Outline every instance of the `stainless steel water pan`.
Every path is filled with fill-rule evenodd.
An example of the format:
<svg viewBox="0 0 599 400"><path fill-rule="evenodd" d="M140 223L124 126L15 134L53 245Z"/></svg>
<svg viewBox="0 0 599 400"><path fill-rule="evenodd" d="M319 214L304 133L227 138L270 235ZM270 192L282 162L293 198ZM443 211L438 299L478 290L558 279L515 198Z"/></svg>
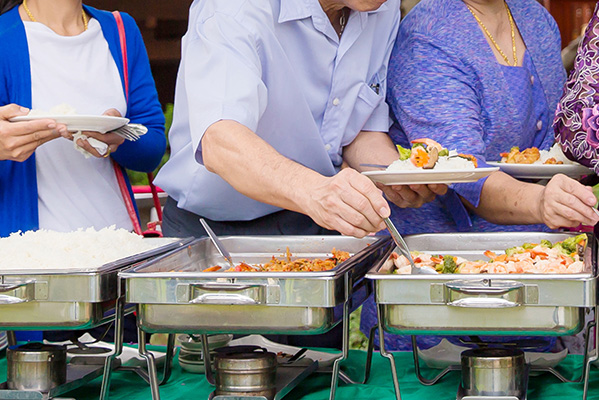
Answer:
<svg viewBox="0 0 599 400"><path fill-rule="evenodd" d="M589 236L589 243L584 258L585 267L583 273L575 274L448 274L429 275L421 274L404 275L380 273L381 261L367 274L367 278L373 280L376 301L382 308L384 329L390 333L407 334L442 334L571 335L581 330L586 310L595 306L597 301L597 244L594 236ZM447 254L461 256L471 260L484 259L483 252L487 249L501 254L505 249L528 242L539 243L543 238L553 242L565 239L572 235L565 233L543 233L512 232L508 233L465 233L413 235L405 238L411 250L435 254Z"/></svg>
<svg viewBox="0 0 599 400"><path fill-rule="evenodd" d="M89 269L82 263L81 269L65 271L32 270L10 271L0 271L0 328L5 329L83 329L99 325L107 319L117 297L118 271L189 243L191 239L146 238L158 244L157 248L109 263L97 268Z"/></svg>
<svg viewBox="0 0 599 400"><path fill-rule="evenodd" d="M118 274L126 281L126 302L138 304L138 323L147 332L226 333L295 333L313 334L325 332L334 326L341 318L341 310L336 308L350 298L356 305L367 297L364 275L377 261L390 251L391 243L389 238L368 237L361 239L339 236L254 236L220 238L236 262L264 263L290 249L294 258L327 258L333 248L350 252L353 256L330 271L316 272L201 272L215 265L227 266L208 238L198 239L185 248L171 252L144 264Z"/></svg>

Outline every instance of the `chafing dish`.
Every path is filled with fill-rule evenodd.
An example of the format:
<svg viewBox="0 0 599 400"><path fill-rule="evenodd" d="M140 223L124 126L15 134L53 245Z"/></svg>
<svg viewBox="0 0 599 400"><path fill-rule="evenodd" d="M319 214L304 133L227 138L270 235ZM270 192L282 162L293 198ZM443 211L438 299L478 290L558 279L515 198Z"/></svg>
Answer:
<svg viewBox="0 0 599 400"><path fill-rule="evenodd" d="M366 237L362 239L339 236L256 236L220 238L234 260L251 264L268 262L273 256L282 255L289 248L297 258L328 258L333 248L354 254L330 271L318 272L201 272L208 268L217 265L229 267L208 238L197 239L185 247L118 274L125 282L127 303L137 304L137 314L141 345L147 332L169 333L174 344L173 332L202 334L204 360L210 360L206 334L223 333L319 334L329 330L343 320L343 351L333 365L330 399L334 399L338 378L344 376L340 371L340 364L349 354L349 310L363 302L371 291L363 276L380 259L390 252L392 243L389 237ZM140 355L146 359L153 399L159 400L159 384L154 360L144 347L140 345ZM214 384L211 369L206 369L206 379ZM109 381L104 380L102 393L107 393ZM168 371L165 367L162 383L168 378ZM170 345L166 355L173 353Z"/></svg>
<svg viewBox="0 0 599 400"><path fill-rule="evenodd" d="M584 258L585 267L582 273L576 274L410 274L406 275L379 273L382 263L371 270L366 276L374 282L376 302L381 306L384 314L383 327L387 332L402 334L482 334L505 335L572 335L582 330L584 308L596 307L597 247L596 241L592 238L588 244ZM476 233L430 234L407 236L406 241L410 249L427 253L460 256L471 260L484 259L483 252L488 249L501 254L507 248L521 245L526 242L539 243L542 238L554 242L568 238L570 234L554 233L515 233Z"/></svg>
<svg viewBox="0 0 599 400"><path fill-rule="evenodd" d="M157 248L109 263L97 268L89 269L82 263L81 269L64 271L58 270L38 270L0 271L0 328L5 330L50 329L85 329L99 325L112 317L106 315L109 310L113 308L117 295L118 271L124 268L185 245L190 239L158 239L150 239L158 244Z"/></svg>
<svg viewBox="0 0 599 400"><path fill-rule="evenodd" d="M329 331L341 318L341 310L334 309L348 300L358 287L363 287L363 276L390 247L390 238L367 237L362 239L339 236L247 236L243 237L222 237L221 240L235 260L251 264L268 262L274 255L282 255L288 247L296 258L327 258L333 248L350 252L353 256L330 271L318 272L201 272L205 269L217 265L228 267L208 238L198 239L187 246L119 274L126 282L126 302L138 304L138 323L145 332L179 332L208 334L221 333L317 334Z"/></svg>
<svg viewBox="0 0 599 400"><path fill-rule="evenodd" d="M582 373L579 379L569 381L552 368L544 368L565 382L584 382L584 400L588 390L588 373L590 363L598 358L597 349L591 350L589 344L590 331L597 321L585 322L584 315L594 309L597 314L597 241L591 234L584 255L584 268L581 273L573 274L436 274L416 273L403 275L380 272L384 261L378 263L366 276L373 281L378 314L381 352L390 362L396 397L401 400L395 363L392 354L386 351L384 345L385 332L412 335L526 335L550 336L572 335L585 328L587 337ZM508 248L521 245L526 242L537 243L544 239L554 242L563 240L573 235L566 233L543 233L512 232L508 233L472 233L426 234L407 236L405 240L412 251L419 251L427 253L459 256L472 260L485 259L482 252L490 250L499 254ZM452 365L432 379L424 379L420 372L415 336L413 337L415 369L418 379L425 385L432 385L448 372L455 369ZM596 331L593 339L599 340Z"/></svg>

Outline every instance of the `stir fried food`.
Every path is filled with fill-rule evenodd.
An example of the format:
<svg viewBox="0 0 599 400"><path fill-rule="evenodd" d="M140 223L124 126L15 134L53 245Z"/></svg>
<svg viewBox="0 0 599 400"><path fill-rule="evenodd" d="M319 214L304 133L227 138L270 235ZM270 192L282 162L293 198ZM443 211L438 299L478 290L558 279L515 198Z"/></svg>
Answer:
<svg viewBox="0 0 599 400"><path fill-rule="evenodd" d="M471 261L460 257L449 255L434 255L417 252L411 253L416 266L434 270L439 273L450 273L473 274L483 273L500 274L507 273L528 274L554 274L581 273L584 267L583 257L587 242L587 234L581 234L553 244L547 240L543 240L539 243L524 243L523 245L507 249L504 254L497 254L491 251L487 251L483 254L490 259ZM393 253L385 265L381 268L381 272L385 272L401 274L411 274L411 266L406 257Z"/></svg>
<svg viewBox="0 0 599 400"><path fill-rule="evenodd" d="M333 248L331 257L324 259L305 259L307 258L292 259L292 255L288 247L284 256L280 258L273 256L271 260L264 264L259 264L251 265L244 263L240 264L225 270L219 266L213 266L202 271L205 272L214 272L218 271L233 272L312 272L327 271L333 269L340 263L346 260L350 257L349 253L344 251L340 251Z"/></svg>
<svg viewBox="0 0 599 400"><path fill-rule="evenodd" d="M521 151L517 146L511 148L509 153L500 153L501 157L502 157L501 162L505 163L528 164L564 164L565 157L559 146L554 145L550 151L539 151L539 149L535 147L528 148Z"/></svg>

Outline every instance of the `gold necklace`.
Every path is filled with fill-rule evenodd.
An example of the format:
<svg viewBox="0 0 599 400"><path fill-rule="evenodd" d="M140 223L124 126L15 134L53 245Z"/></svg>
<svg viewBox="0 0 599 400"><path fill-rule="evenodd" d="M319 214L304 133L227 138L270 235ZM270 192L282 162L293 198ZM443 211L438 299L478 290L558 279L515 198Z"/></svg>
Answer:
<svg viewBox="0 0 599 400"><path fill-rule="evenodd" d="M491 34L483 23L470 6L466 4L467 7L478 23L485 33L489 38L493 44L496 49L500 54L508 65L512 65L509 61L508 57L504 53L496 42ZM513 66L517 66L518 62L516 50L515 31L513 19L512 15L506 2L504 0L504 5L506 9L510 23L512 44L513 57L514 61Z"/></svg>
<svg viewBox="0 0 599 400"><path fill-rule="evenodd" d="M27 1L23 0L23 7L30 20L33 22L37 22L36 20L29 9L27 5ZM82 8L82 14L84 26L84 30L85 32L88 28L88 19L86 14L84 10Z"/></svg>

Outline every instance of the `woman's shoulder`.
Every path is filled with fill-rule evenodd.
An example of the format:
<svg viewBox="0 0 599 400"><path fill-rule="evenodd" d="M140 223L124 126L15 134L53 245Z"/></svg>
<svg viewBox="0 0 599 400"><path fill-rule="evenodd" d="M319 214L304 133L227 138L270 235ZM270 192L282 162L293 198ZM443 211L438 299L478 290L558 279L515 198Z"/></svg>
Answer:
<svg viewBox="0 0 599 400"><path fill-rule="evenodd" d="M16 28L23 27L22 21L19 14L17 5L15 7L1 15L0 16L0 37L10 38ZM4 38L1 42L0 43L4 42Z"/></svg>

